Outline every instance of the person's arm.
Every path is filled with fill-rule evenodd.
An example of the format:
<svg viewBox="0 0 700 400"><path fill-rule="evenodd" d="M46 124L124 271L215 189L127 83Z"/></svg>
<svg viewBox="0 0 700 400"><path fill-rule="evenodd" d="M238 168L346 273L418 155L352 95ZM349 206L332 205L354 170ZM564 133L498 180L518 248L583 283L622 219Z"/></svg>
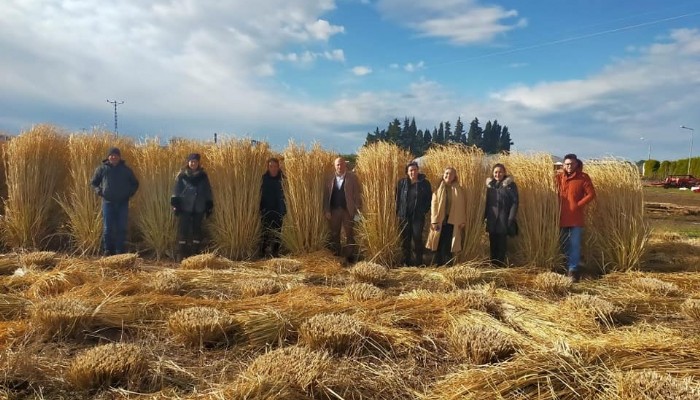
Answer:
<svg viewBox="0 0 700 400"><path fill-rule="evenodd" d="M512 202L509 213L508 219L508 223L511 224L516 219L517 213L519 206L519 196L517 186L514 182L509 185L509 192L511 196Z"/></svg>
<svg viewBox="0 0 700 400"><path fill-rule="evenodd" d="M137 191L139 187L139 182L132 170L133 169L129 168L129 177L130 189L129 198L133 197Z"/></svg>
<svg viewBox="0 0 700 400"><path fill-rule="evenodd" d="M436 231L440 230L441 221L439 221L440 213L440 206L437 191L432 194L431 205L431 216L430 214L431 229Z"/></svg>
<svg viewBox="0 0 700 400"><path fill-rule="evenodd" d="M582 207L594 200L596 196L596 193L594 187L590 178L586 174L583 185L584 191L584 197L576 203L578 207Z"/></svg>
<svg viewBox="0 0 700 400"><path fill-rule="evenodd" d="M213 193L211 185L209 180L208 175L205 175L203 180L205 196L205 212L208 218L210 217L213 211L214 204L213 199Z"/></svg>
<svg viewBox="0 0 700 400"><path fill-rule="evenodd" d="M422 210L422 214L426 214L431 211L430 210L429 204L431 203L432 197L432 187L429 181L426 178L425 183L425 191L423 195L424 197L422 200L422 204L425 204L424 208L426 209Z"/></svg>
<svg viewBox="0 0 700 400"><path fill-rule="evenodd" d="M102 190L101 186L103 178L103 173L102 168L100 165L95 171L92 178L90 183L94 191L98 196L102 196Z"/></svg>

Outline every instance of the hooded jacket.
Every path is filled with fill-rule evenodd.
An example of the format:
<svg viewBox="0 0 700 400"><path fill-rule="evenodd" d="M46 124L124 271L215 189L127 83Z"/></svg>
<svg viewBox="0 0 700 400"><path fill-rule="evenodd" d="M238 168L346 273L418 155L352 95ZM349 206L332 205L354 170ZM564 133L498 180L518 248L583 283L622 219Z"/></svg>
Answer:
<svg viewBox="0 0 700 400"><path fill-rule="evenodd" d="M413 210L416 215L422 216L426 214L430 211L432 191L430 183L426 178L424 174L419 174L417 182L417 190L415 202ZM402 220L407 218L409 206L408 201L408 193L411 183L410 178L406 177L401 179L398 183L396 191L396 200L397 214L398 218Z"/></svg>
<svg viewBox="0 0 700 400"><path fill-rule="evenodd" d="M120 160L118 164L113 166L107 158L102 163L96 170L91 181L91 185L97 194L106 202L122 202L127 201L138 191L139 183L130 167L127 166L124 160Z"/></svg>
<svg viewBox="0 0 700 400"><path fill-rule="evenodd" d="M486 198L485 215L487 231L492 234L508 234L508 228L516 218L519 202L518 190L512 176L506 176L500 182L492 178L486 178Z"/></svg>
<svg viewBox="0 0 700 400"><path fill-rule="evenodd" d="M560 206L560 227L580 227L584 226L585 220L585 206L596 198L595 190L589 175L583 172L583 164L579 159L577 168L569 176L563 171L559 172L556 177Z"/></svg>
<svg viewBox="0 0 700 400"><path fill-rule="evenodd" d="M173 197L170 203L175 206L179 211L191 213L201 213L209 211L213 208L213 198L211 186L206 172L201 167L194 171L187 167L177 175L175 186L173 190Z"/></svg>

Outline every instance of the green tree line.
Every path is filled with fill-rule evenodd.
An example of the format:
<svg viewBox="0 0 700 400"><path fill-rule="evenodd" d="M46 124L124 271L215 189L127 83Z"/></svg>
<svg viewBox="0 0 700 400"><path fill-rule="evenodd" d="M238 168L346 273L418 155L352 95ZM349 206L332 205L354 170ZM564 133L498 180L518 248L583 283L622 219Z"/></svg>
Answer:
<svg viewBox="0 0 700 400"><path fill-rule="evenodd" d="M640 162L643 167L643 177L646 179L662 179L669 175L684 175L688 173L688 158L671 161L666 160L662 161L654 160L653 159ZM700 177L700 157L695 157L691 159L690 174L696 177Z"/></svg>
<svg viewBox="0 0 700 400"><path fill-rule="evenodd" d="M433 145L442 145L452 143L459 143L480 148L486 153L491 154L503 152L509 152L513 143L508 127L500 125L497 120L487 122L482 129L478 118L474 118L467 129L459 117L453 126L449 121L441 122L431 130L427 129L422 130L418 129L414 118L405 117L403 123L397 118L388 124L388 128L380 130L378 126L374 132L368 132L364 146L379 141L384 141L394 143L410 152L417 157L422 155Z"/></svg>

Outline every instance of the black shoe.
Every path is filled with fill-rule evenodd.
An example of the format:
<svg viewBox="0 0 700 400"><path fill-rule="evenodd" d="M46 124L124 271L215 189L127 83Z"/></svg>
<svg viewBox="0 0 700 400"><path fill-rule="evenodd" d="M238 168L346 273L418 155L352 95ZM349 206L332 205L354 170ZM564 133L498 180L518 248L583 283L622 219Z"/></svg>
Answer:
<svg viewBox="0 0 700 400"><path fill-rule="evenodd" d="M568 277L571 278L573 283L578 283L580 280L580 274L576 271L569 270L567 274Z"/></svg>

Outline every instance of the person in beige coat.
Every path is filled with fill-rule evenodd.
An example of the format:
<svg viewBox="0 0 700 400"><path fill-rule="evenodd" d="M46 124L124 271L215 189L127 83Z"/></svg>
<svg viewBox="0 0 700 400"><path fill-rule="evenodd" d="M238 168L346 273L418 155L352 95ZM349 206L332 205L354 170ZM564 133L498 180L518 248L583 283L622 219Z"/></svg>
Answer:
<svg viewBox="0 0 700 400"><path fill-rule="evenodd" d="M454 259L453 255L461 251L464 228L466 224L466 194L464 189L459 183L457 171L450 167L445 169L442 180L439 187L433 195L431 205L431 226L426 247L435 252L434 263L438 265L449 263Z"/></svg>
<svg viewBox="0 0 700 400"><path fill-rule="evenodd" d="M356 175L347 169L346 161L342 158L337 158L334 162L335 174L327 180L324 186L324 198L323 209L325 218L329 221L330 235L330 247L336 256L345 256L350 261L355 261L358 251L354 237L354 222L361 208L361 185ZM341 236L341 229L345 232L346 242L346 248L342 247L340 242Z"/></svg>

